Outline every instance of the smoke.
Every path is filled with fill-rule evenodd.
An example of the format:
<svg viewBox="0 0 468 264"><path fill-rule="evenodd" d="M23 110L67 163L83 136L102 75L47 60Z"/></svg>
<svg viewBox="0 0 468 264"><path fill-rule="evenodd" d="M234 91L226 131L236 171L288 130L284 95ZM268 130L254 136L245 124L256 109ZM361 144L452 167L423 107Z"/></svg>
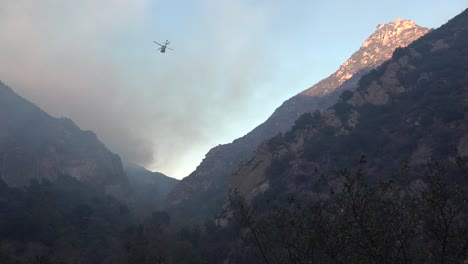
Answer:
<svg viewBox="0 0 468 264"><path fill-rule="evenodd" d="M262 95L256 88L270 73L267 66L274 63L267 55L263 36L267 33L266 27L275 12L273 4L269 10L260 5L247 4L248 1L204 1L194 6L191 0L185 4L193 6L180 10L167 10L178 6L147 0L86 0L74 1L52 0L1 0L0 8L0 80L52 115L69 117L83 129L95 131L99 138L114 152L118 153L125 160L143 165L170 175L179 177L188 175L200 161L210 147L242 135L238 131L246 131L241 125L243 119L248 119L256 98ZM169 39L174 50L163 54L157 53L157 47L152 41L163 41ZM166 13L180 14L172 17Z"/></svg>

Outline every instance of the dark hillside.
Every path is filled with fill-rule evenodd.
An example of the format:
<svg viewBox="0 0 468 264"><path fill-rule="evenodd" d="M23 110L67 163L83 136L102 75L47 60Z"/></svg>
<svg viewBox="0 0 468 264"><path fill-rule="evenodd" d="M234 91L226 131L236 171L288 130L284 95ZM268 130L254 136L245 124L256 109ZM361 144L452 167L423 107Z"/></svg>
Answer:
<svg viewBox="0 0 468 264"><path fill-rule="evenodd" d="M178 180L167 176L161 173L149 171L143 167L129 163L124 163L124 170L127 174L130 185L135 194L136 204L143 211L147 213L160 210L162 209L164 200L168 194L178 182Z"/></svg>
<svg viewBox="0 0 468 264"><path fill-rule="evenodd" d="M27 185L31 179L42 177L52 180L61 175L69 175L81 181L101 186L106 191L127 200L129 193L129 187L126 176L122 168L122 164L119 156L110 152L98 139L92 131L83 131L69 119L52 117L25 99L19 96L10 88L0 82L0 156L2 160L2 178L8 185L19 186Z"/></svg>

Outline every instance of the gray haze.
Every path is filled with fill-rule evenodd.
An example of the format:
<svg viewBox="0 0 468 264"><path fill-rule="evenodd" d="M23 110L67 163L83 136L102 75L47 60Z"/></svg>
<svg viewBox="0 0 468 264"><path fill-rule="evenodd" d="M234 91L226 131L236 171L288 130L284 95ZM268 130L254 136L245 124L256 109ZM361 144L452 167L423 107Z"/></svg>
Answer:
<svg viewBox="0 0 468 264"><path fill-rule="evenodd" d="M178 178L188 175L200 162L206 152L216 144L227 143L243 135L265 120L286 99L307 88L336 70L362 43L374 31L377 24L393 21L397 18L412 19L421 26L437 27L466 8L466 0L455 0L443 5L437 0L384 0L380 1L360 0L349 2L338 0L318 1L210 0L165 1L153 0L0 0L0 79L20 94L54 116L70 117L84 130L93 130L108 147L127 161L136 163ZM152 40L162 41L171 40L174 50L160 54Z"/></svg>
<svg viewBox="0 0 468 264"><path fill-rule="evenodd" d="M183 22L169 20L167 25L163 24L167 16L152 17L159 7L154 1L140 0L97 1L93 0L77 1L49 0L1 0L0 5L0 79L21 95L32 101L52 115L69 117L83 129L95 131L100 139L113 151L121 155L123 159L140 164L179 178L189 174L199 162L208 149L219 143L226 143L251 129L259 118L258 114L251 114L258 99L273 97L279 92L273 89L269 95L258 91L260 84L271 70L264 70L268 64L273 63L267 56L267 50L262 50L262 33L270 11L249 7L240 1L226 1L219 5L216 1L206 1L200 6L190 11L192 16L183 16ZM157 52L152 40L163 41L170 38L175 51L162 54ZM253 45L255 38L261 39Z"/></svg>

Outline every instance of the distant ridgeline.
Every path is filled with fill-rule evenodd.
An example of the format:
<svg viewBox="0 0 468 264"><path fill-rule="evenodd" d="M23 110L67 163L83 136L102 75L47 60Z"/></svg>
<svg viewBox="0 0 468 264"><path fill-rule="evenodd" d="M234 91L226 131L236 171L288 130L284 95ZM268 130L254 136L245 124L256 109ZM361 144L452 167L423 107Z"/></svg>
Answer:
<svg viewBox="0 0 468 264"><path fill-rule="evenodd" d="M127 164L124 170L119 156L110 152L92 131L81 131L70 119L52 117L25 99L19 96L11 89L0 82L0 240L0 264L45 263L120 263L113 258L123 259L132 254L122 249L130 238L124 236L125 230L145 221L158 225L163 222L167 224L170 220L166 214L158 211L164 198L178 181L159 173L153 173L137 165ZM114 252L122 252L125 256L118 255Z"/></svg>
<svg viewBox="0 0 468 264"><path fill-rule="evenodd" d="M36 178L44 178L53 180L62 175L68 175L84 182L91 183L104 189L105 191L121 197L128 196L130 192L127 178L123 170L119 156L110 152L97 138L93 132L80 130L70 119L52 117L25 99L19 96L8 87L0 82L0 155L5 162L2 168L2 176L4 181L11 186L23 186L29 184L30 180Z"/></svg>
<svg viewBox="0 0 468 264"><path fill-rule="evenodd" d="M127 165L124 171L120 157L108 150L92 131L83 131L68 118L54 118L27 100L19 96L11 89L0 82L0 160L2 180L11 186L21 186L28 185L32 179L45 178L52 181L63 175L68 175L82 182L89 183L105 192L128 202L134 201L135 194L142 195L141 188L151 189L155 196L160 197L150 206L160 208L162 200L173 187L177 181L162 174L149 172L145 168L134 165Z"/></svg>

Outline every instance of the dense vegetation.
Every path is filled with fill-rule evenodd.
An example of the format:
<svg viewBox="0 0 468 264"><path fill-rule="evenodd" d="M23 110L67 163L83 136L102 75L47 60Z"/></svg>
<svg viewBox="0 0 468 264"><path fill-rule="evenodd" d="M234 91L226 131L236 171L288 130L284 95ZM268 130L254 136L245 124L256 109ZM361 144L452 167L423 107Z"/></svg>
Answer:
<svg viewBox="0 0 468 264"><path fill-rule="evenodd" d="M152 216L143 220L135 218L131 208L70 177L62 176L55 182L33 180L29 186L21 189L9 187L0 181L0 264L25 263L181 263L220 263L228 258L236 263L457 263L468 258L467 193L457 183L468 180L468 174L461 159L457 159L458 168L452 165L444 166L438 163L429 164L423 168L426 176L424 183L408 188L405 180L414 177L408 167L404 167L398 180L388 180L366 173L367 159L362 155L359 168L354 171L342 170L336 173L341 183L339 187L328 185L327 195L308 200L299 200L290 195L287 199L266 200L260 198L251 204L244 203L242 197L231 196L231 209L235 210L229 225L222 227L209 220L202 226L188 226L175 230L170 228L170 218L165 212L153 212ZM369 178L380 180L370 184ZM325 177L316 177L322 181L326 181Z"/></svg>
<svg viewBox="0 0 468 264"><path fill-rule="evenodd" d="M72 264L77 263L199 263L200 256L194 251L193 246L197 243L200 236L200 229L196 227L186 227L171 232L167 231L170 218L166 213L155 211L147 218L135 217L140 215L140 207L130 207L110 196L106 195L89 185L80 182L70 176L62 176L53 182L44 179L40 180L32 180L29 186L22 188L12 188L0 180L0 263L4 264L23 263L39 263L43 264L56 263Z"/></svg>
<svg viewBox="0 0 468 264"><path fill-rule="evenodd" d="M64 175L52 182L45 179L31 181L29 185L23 188L11 188L0 179L0 264L35 264L117 263L220 263L230 250L224 242L234 240L238 235L235 228L222 229L209 220L202 226L184 226L176 229L170 227L171 220L168 214L162 211L140 211L149 209L135 203L124 203L108 195L93 186L78 181L71 177Z"/></svg>
<svg viewBox="0 0 468 264"><path fill-rule="evenodd" d="M431 263L461 263L468 258L468 213L466 192L456 182L468 181L468 173L463 167L464 162L458 159L459 169L444 166L440 163L436 162L424 166L425 178L421 185L407 186L406 181L414 176L407 166L402 169L399 180L387 180L380 178L378 182L370 183L369 179L379 178L379 175L368 175L365 156L361 156L358 168L354 171L343 169L336 173L340 183L338 188L329 186L327 195L317 195L313 200L301 201L291 196L285 201L273 200L267 203L255 203L251 205L243 201L242 197L232 196L231 203L235 210L234 218L243 228L243 247L247 248L241 253L235 252L236 263Z"/></svg>
<svg viewBox="0 0 468 264"><path fill-rule="evenodd" d="M48 259L55 263L75 263L79 261L83 263L100 263L105 257L111 253L110 249L113 241L124 226L129 225L132 221L132 216L128 207L109 196L104 195L91 187L79 182L73 178L66 176L62 176L53 182L46 180L32 180L31 184L24 188L11 188L1 181L0 194L0 209L1 213L0 224L0 263L34 263L37 257L39 263L47 263Z"/></svg>

